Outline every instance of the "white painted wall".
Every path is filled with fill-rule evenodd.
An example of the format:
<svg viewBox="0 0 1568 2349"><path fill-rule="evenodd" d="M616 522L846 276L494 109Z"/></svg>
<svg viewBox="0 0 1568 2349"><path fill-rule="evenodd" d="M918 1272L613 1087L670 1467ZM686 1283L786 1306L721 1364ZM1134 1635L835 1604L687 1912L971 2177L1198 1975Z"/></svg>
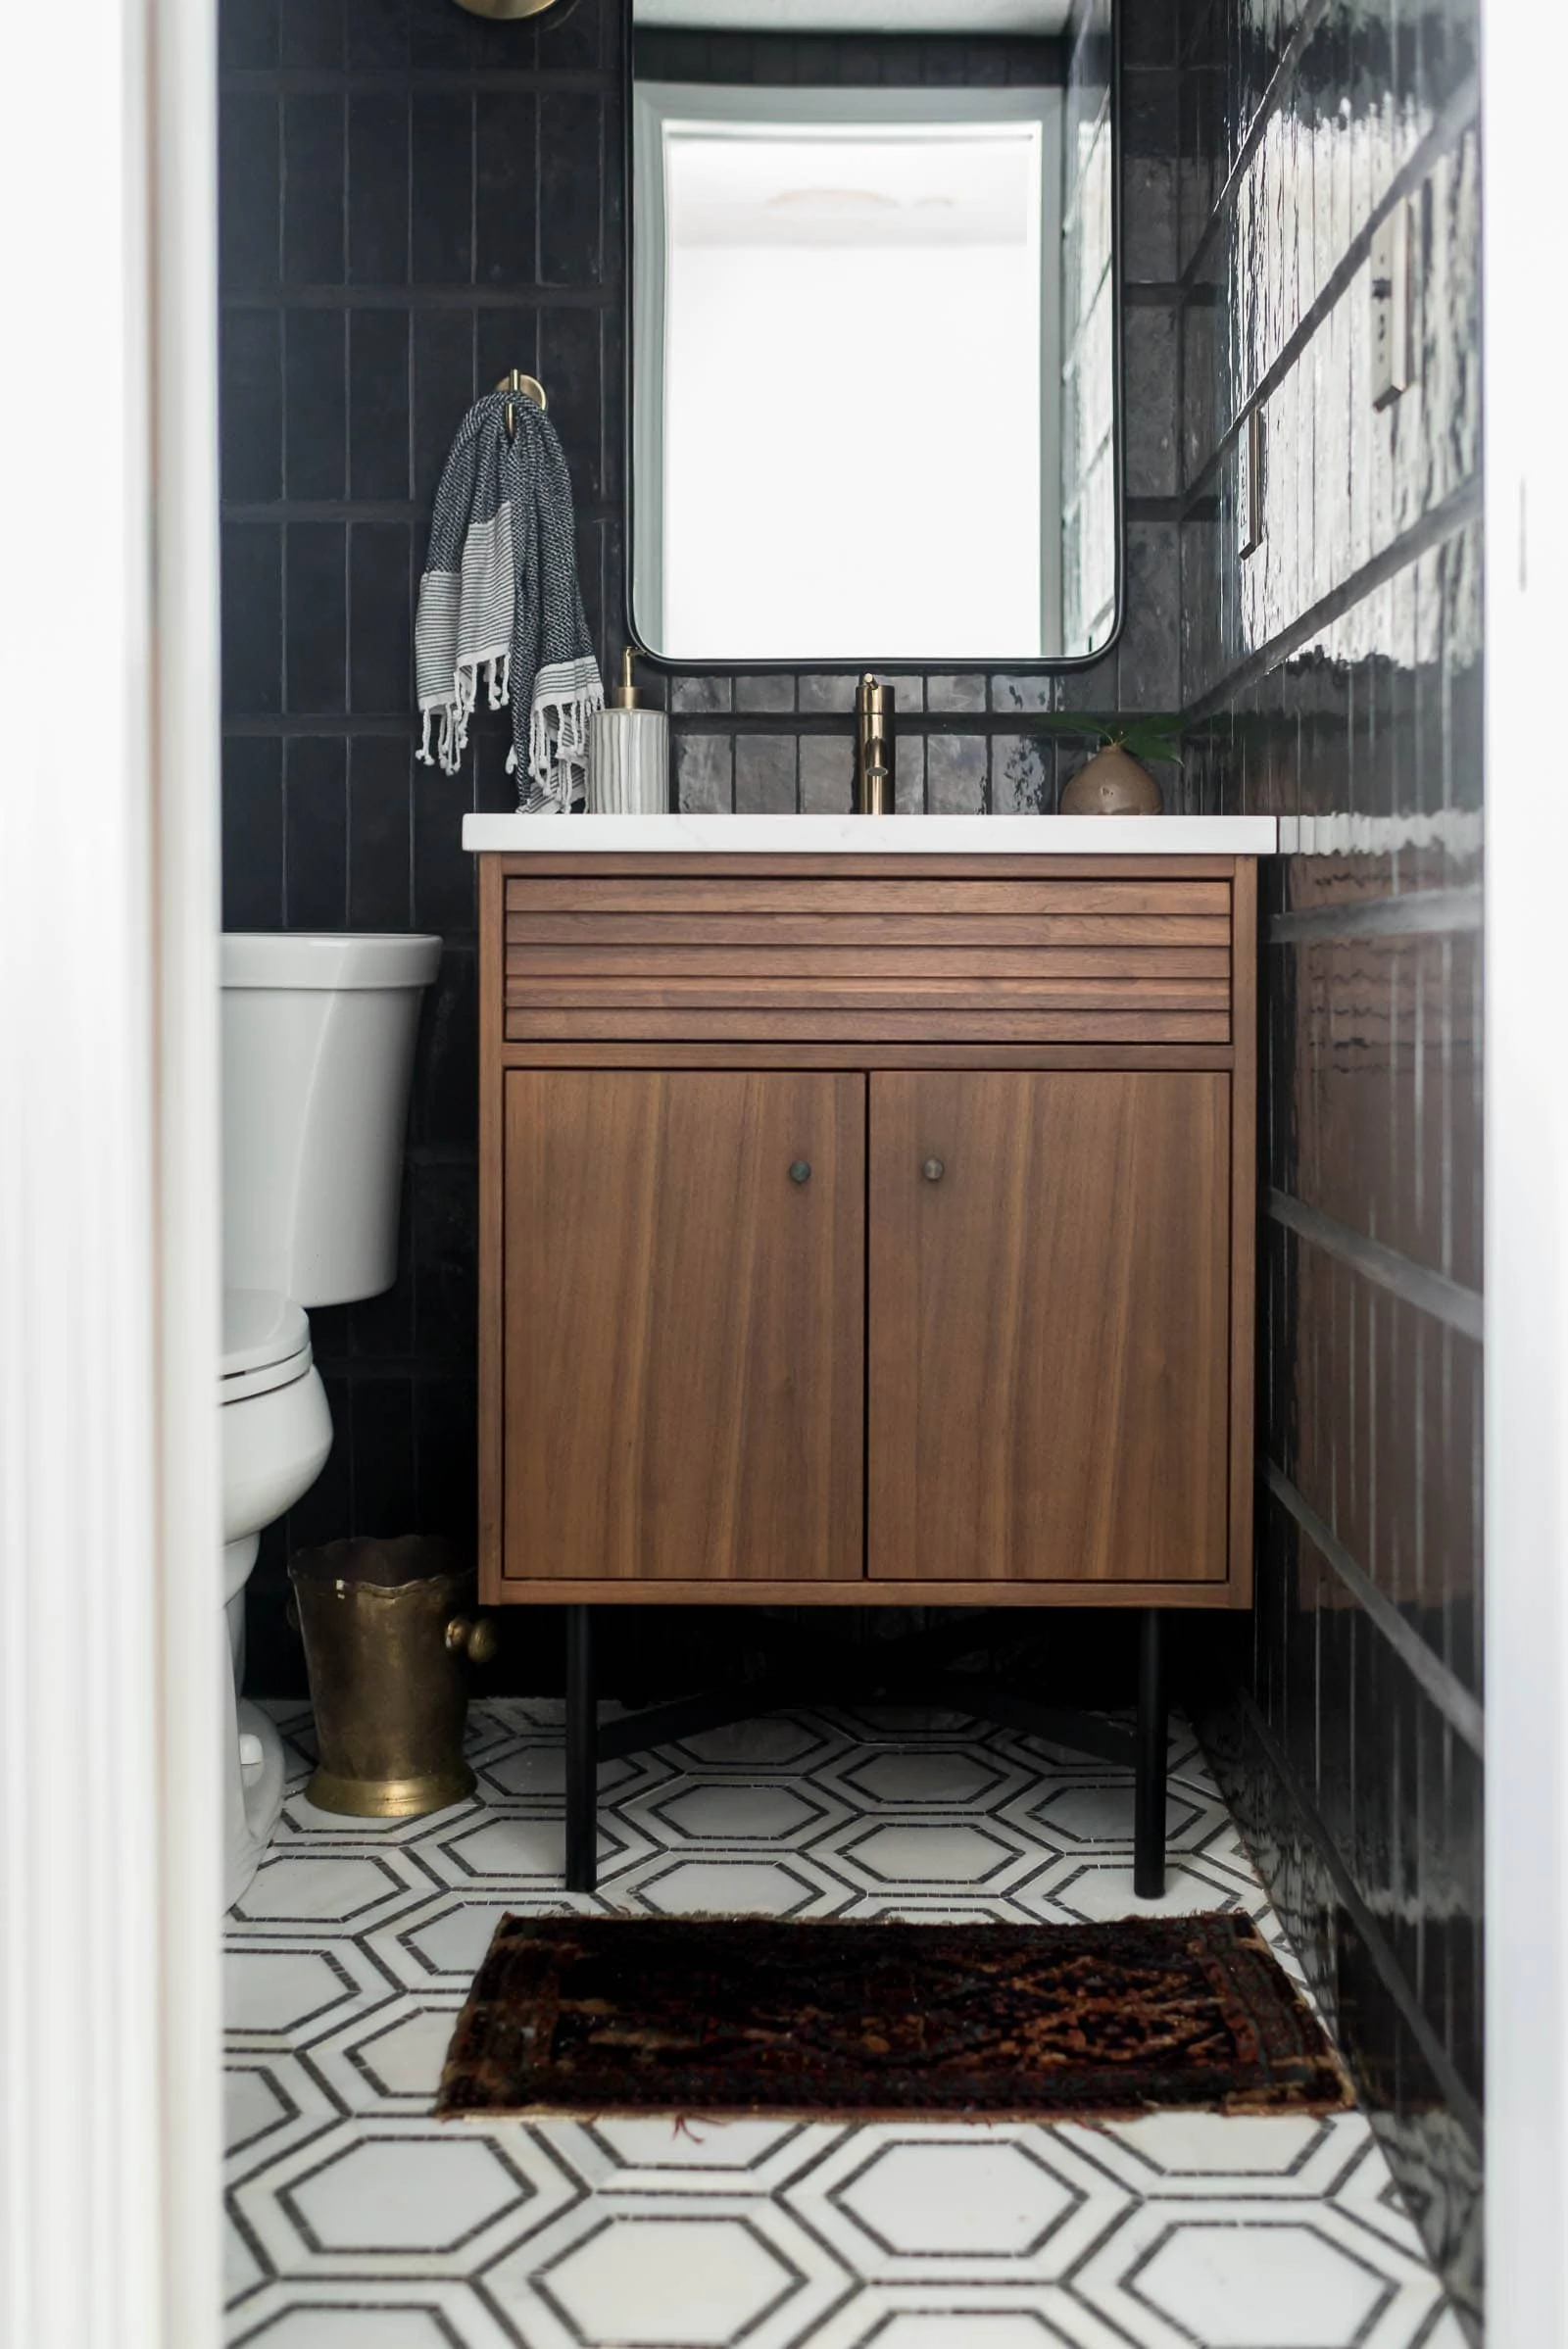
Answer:
<svg viewBox="0 0 1568 2349"><path fill-rule="evenodd" d="M7 2349L205 2349L218 2338L218 1689L216 930L217 776L214 75L210 0L78 0L71 11L14 8L0 21L0 272L8 316L0 414L6 483L0 659L6 770L0 788L0 2340Z"/></svg>

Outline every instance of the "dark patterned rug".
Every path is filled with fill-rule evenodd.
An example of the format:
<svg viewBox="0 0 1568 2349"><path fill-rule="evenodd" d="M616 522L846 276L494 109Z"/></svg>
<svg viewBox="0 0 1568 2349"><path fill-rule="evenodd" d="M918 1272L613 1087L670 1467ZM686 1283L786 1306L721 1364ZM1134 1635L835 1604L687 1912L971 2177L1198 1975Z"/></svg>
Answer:
<svg viewBox="0 0 1568 2349"><path fill-rule="evenodd" d="M451 2041L436 2109L441 2115L670 2113L685 2116L1114 2118L1171 2106L1247 2113L1333 2111L1354 2101L1319 2024L1246 1917L1202 1915L1076 1926L783 1923L767 1920L506 1917L498 1928Z"/></svg>

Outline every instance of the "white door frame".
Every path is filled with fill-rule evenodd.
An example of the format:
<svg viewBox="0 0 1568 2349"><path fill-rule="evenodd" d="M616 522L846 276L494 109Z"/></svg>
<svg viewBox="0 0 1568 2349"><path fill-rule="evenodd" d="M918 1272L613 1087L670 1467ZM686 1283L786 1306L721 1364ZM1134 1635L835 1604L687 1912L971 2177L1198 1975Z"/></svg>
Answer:
<svg viewBox="0 0 1568 2349"><path fill-rule="evenodd" d="M1483 84L1486 489L1486 1886L1489 2349L1566 2349L1568 2333L1568 1042L1563 984L1568 820L1560 723L1548 719L1568 653L1568 456L1561 419L1568 342L1560 298L1540 276L1560 209L1561 101L1568 79L1568 38L1561 13L1535 0L1483 0Z"/></svg>
<svg viewBox="0 0 1568 2349"><path fill-rule="evenodd" d="M0 25L0 236L10 332L0 384L7 566L0 586L0 2341L5 2349L211 2349L218 2339L217 828L214 59L211 0L85 0L9 10ZM1537 0L1483 0L1487 300L1487 1407L1489 2349L1568 2349L1568 1042L1561 1013L1568 789L1559 727L1543 713L1568 647L1568 449L1560 429L1565 325L1540 271L1554 214L1568 28ZM58 105L61 42L70 43L70 107Z"/></svg>
<svg viewBox="0 0 1568 2349"><path fill-rule="evenodd" d="M213 0L78 0L71 10L16 7L0 23L0 238L8 328L0 390L7 494L0 624L0 2340L6 2349L209 2349L219 2338L220 1524L218 1471L216 221Z"/></svg>

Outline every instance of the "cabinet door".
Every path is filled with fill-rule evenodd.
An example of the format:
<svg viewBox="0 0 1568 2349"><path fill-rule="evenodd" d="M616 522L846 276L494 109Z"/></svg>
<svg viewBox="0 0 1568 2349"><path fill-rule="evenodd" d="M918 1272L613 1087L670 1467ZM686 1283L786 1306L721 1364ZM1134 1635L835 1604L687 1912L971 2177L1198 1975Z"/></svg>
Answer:
<svg viewBox="0 0 1568 2349"><path fill-rule="evenodd" d="M504 1248L504 1571L512 1578L836 1581L862 1578L864 1082L859 1074L513 1070L506 1075Z"/></svg>
<svg viewBox="0 0 1568 2349"><path fill-rule="evenodd" d="M871 1078L868 1487L871 1577L935 1581L1206 1584L1227 1576L1229 1212L1229 1079L1223 1074L1170 1072L878 1074Z"/></svg>

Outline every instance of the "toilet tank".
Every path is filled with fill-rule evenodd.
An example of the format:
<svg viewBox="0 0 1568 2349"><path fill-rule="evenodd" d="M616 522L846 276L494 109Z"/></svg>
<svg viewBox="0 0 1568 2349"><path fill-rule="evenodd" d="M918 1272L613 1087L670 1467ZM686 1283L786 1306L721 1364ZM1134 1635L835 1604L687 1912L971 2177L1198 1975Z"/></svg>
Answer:
<svg viewBox="0 0 1568 2349"><path fill-rule="evenodd" d="M392 1286L396 1273L399 1208L412 1064L422 992L437 973L441 942L433 936L227 932L221 940L223 1154L223 1279L225 1287L271 1290L309 1307L366 1298Z"/></svg>

